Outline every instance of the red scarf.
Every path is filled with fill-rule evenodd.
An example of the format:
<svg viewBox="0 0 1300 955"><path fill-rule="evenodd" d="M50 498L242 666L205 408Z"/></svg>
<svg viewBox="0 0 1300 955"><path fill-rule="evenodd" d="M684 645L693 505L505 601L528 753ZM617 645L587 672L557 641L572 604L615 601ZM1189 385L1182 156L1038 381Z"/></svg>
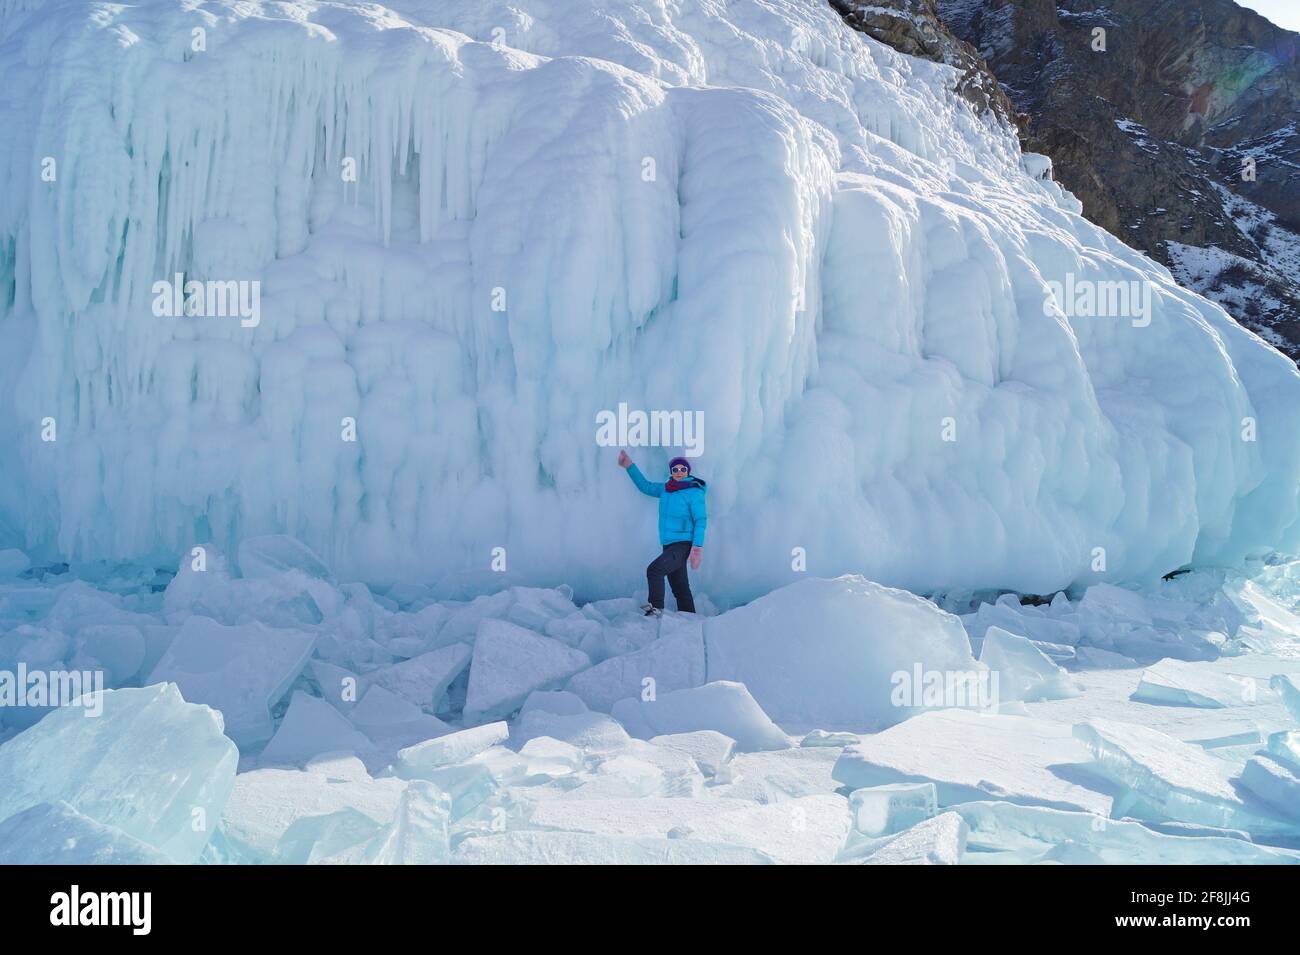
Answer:
<svg viewBox="0 0 1300 955"><path fill-rule="evenodd" d="M684 481L679 481L671 479L665 483L665 490L670 493L697 486L697 479L689 477Z"/></svg>

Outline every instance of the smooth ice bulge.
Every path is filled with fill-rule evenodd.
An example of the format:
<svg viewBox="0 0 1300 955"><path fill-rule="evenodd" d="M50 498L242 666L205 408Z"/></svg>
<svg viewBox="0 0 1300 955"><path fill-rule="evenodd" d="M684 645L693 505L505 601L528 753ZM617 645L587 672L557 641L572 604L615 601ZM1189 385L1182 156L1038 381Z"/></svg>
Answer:
<svg viewBox="0 0 1300 955"><path fill-rule="evenodd" d="M67 0L13 10L3 22L11 81L0 94L7 130L0 166L14 187L0 206L0 324L7 346L0 367L0 545L34 558L174 560L207 538L255 575L282 568L376 582L441 580L447 590L485 591L496 547L519 582L571 585L589 597L628 593L646 561L626 540L653 527L595 434L599 414L620 407L694 414L704 425L698 471L710 481L711 546L704 576L711 595L736 603L790 582L800 560L818 577L853 572L914 591L995 586L1040 594L1094 579L1100 549L1108 580L1148 581L1191 560L1233 563L1251 551L1296 545L1300 377L1292 364L1147 259L1080 218L1078 202L1045 177L1025 173L1014 133L952 94L952 68L902 56L850 30L828 4L777 0L665 4L658 0L340 3L305 8L258 1L204 5L215 52L177 58L196 23L169 0L90 8ZM257 283L258 318L156 315L154 285L180 274L206 288ZM1068 317L1049 300L1050 283L1138 282L1151 309L1134 317ZM652 471L675 449L633 448ZM52 150L58 177L44 182L32 163Z"/></svg>
<svg viewBox="0 0 1300 955"><path fill-rule="evenodd" d="M962 685L976 686L980 675L960 620L913 594L884 587L858 576L850 575L832 580L807 579L781 589L704 623L708 679L742 682L767 713L779 722L859 730L882 728L901 721L928 705L979 705L975 692L970 699L926 699L925 688L929 674L963 675Z"/></svg>

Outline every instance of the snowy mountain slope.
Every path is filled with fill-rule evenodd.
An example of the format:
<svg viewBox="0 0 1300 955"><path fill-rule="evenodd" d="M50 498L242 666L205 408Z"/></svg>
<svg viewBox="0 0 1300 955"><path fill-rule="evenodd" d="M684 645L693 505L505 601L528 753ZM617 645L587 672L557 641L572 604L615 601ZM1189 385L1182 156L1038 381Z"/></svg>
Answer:
<svg viewBox="0 0 1300 955"><path fill-rule="evenodd" d="M791 548L802 547L818 576L850 570L915 591L990 586L1045 593L1073 582L1147 580L1188 562L1233 562L1252 550L1296 548L1300 377L1292 364L1148 260L1082 219L1072 196L1022 171L1014 133L980 119L953 93L953 69L905 57L855 33L819 0L457 3L23 3L0 5L0 120L11 133L0 150L7 187L0 199L0 332L8 346L0 362L0 541L45 558L157 560L167 565L206 539L229 551L245 535L285 531L309 543L345 578L442 580L445 592L484 590L493 547L506 547L511 580L570 584L587 597L628 591L640 576L654 520L595 437L597 414L620 406L701 413L711 512L705 589L731 603L791 580ZM256 315L159 317L154 284L180 274L203 282L261 282ZM1046 305L1046 282L1133 281L1151 289L1150 319L1069 317ZM630 449L657 471L674 448ZM58 440L40 440L52 417Z"/></svg>
<svg viewBox="0 0 1300 955"><path fill-rule="evenodd" d="M1292 349L1282 330L1259 322L1271 314L1294 315L1300 304L1300 293L1297 278L1300 274L1300 234L1280 226L1274 213L1220 187L1216 187L1225 208L1242 234L1256 237L1258 248L1256 256L1244 257L1217 247L1201 248L1172 241L1166 244L1172 272L1180 283L1216 301L1280 350L1289 353Z"/></svg>

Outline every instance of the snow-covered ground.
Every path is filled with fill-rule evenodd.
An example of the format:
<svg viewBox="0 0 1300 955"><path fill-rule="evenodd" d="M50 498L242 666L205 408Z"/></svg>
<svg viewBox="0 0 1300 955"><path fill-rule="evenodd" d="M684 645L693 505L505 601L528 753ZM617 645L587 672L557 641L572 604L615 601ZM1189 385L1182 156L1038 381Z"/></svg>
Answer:
<svg viewBox="0 0 1300 955"><path fill-rule="evenodd" d="M1037 607L1011 596L969 601L960 617L916 596L853 577L802 580L729 612L644 618L631 597L575 605L566 589L511 588L467 602L436 602L417 587L377 595L362 585L337 585L312 554L286 537L246 541L239 578L216 555L205 571L105 573L93 584L62 569L28 570L0 585L0 671L98 671L112 690L50 712L27 706L0 709L0 861L363 862L733 862L737 863L1300 862L1300 562L1254 567L1252 576L1206 570L1181 575L1143 594L1103 584ZM10 551L0 561L15 572L23 562Z"/></svg>
<svg viewBox="0 0 1300 955"><path fill-rule="evenodd" d="M371 862L1295 861L1300 661L1296 566L1257 558L1300 551L1300 375L1293 364L1157 265L1093 226L1008 131L952 93L954 70L902 56L854 32L821 0L573 0L336 2L0 0L0 596L0 687L27 698L0 708L0 861ZM701 615L645 619L637 609L655 518L618 469L597 423L623 407L703 422L693 453L710 490ZM50 711L27 687L83 674L110 687ZM650 473L692 441L625 442ZM231 313L201 316L174 307L192 281ZM1099 315L1084 303L1121 285L1141 309ZM997 591L1058 595L1041 608Z"/></svg>

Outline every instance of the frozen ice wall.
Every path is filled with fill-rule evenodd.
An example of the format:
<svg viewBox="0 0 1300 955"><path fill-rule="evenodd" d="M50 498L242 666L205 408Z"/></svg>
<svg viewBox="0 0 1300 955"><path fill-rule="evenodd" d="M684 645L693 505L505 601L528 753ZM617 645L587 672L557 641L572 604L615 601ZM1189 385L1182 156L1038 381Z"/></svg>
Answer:
<svg viewBox="0 0 1300 955"><path fill-rule="evenodd" d="M789 581L796 547L819 577L852 571L907 589L1001 586L1043 593L1075 581L1148 579L1189 561L1232 562L1251 550L1296 547L1300 382L1294 366L1148 260L1084 221L1069 194L1023 171L1015 138L950 93L952 70L901 56L849 30L821 0L547 0L354 3L0 1L0 342L0 542L45 558L175 560L206 540L232 554L241 537L282 531L303 539L344 578L441 580L448 591L500 587L492 549L503 547L510 581L572 584L583 597L629 591L654 550L654 513L596 440L597 414L619 408L691 412L704 422L697 471L709 481L710 523L702 588L729 602ZM1135 281L1151 292L1149 319L1071 317L1045 305L1047 282ZM247 283L237 316L168 316L155 282ZM630 448L649 473L678 448Z"/></svg>

